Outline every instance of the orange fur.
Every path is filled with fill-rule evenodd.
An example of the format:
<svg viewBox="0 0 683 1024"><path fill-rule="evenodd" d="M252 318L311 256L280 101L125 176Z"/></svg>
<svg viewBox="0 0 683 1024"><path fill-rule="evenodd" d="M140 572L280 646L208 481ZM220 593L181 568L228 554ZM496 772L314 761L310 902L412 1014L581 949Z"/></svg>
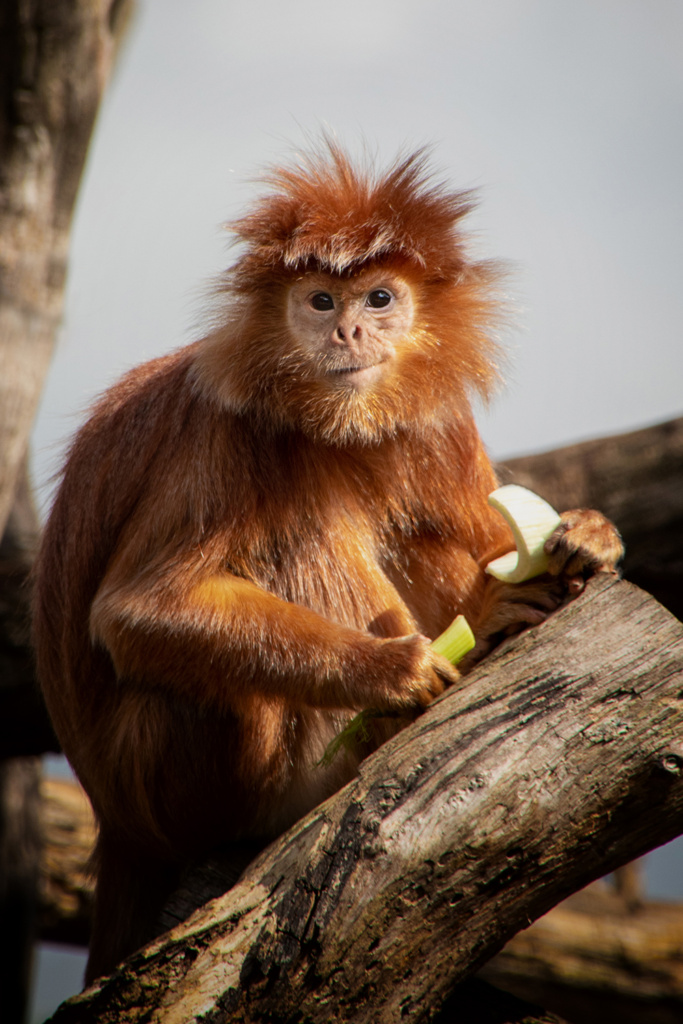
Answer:
<svg viewBox="0 0 683 1024"><path fill-rule="evenodd" d="M349 756L322 770L313 764L350 715L362 707L418 709L457 676L427 644L463 611L484 639L504 620L482 566L511 545L507 527L485 500L497 482L472 420L469 392L488 393L495 377L488 331L495 314L493 268L468 262L458 224L471 198L428 184L420 155L405 160L382 177L356 172L337 146L327 154L273 174L271 192L233 227L245 248L223 284L223 316L208 338L134 370L102 397L73 443L38 559L35 608L36 650L45 696L65 751L91 798L100 826L97 908L88 978L104 972L152 934L155 917L181 866L219 843L270 839L352 776L359 760ZM342 385L286 326L285 309L290 286L310 274L338 289L374 281L374 272L397 276L411 295L412 325L379 366L380 382L367 387ZM351 329L366 339L365 319ZM378 310L366 312L371 331Z"/></svg>

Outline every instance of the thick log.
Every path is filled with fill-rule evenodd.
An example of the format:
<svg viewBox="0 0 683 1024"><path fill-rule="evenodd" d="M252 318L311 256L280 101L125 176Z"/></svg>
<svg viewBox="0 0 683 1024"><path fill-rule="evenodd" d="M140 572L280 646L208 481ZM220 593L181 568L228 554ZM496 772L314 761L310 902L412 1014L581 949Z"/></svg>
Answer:
<svg viewBox="0 0 683 1024"><path fill-rule="evenodd" d="M603 883L595 883L557 906L516 936L479 972L479 976L529 1002L553 1009L582 1024L600 1024L607 1019L619 1019L621 1024L677 1024L683 1017L683 904L644 902L636 908ZM41 936L50 941L87 945L93 886L87 864L94 844L95 826L90 804L77 783L60 779L44 779L41 784L44 830L41 896ZM467 1011L477 1024L499 1012L501 1021L529 1018L528 1005L519 1008L497 996L492 989L472 985L465 989L461 985L449 999L459 1024ZM194 899L201 900L225 891L227 880L219 865L211 862L195 873ZM439 1019L448 1021L448 1005Z"/></svg>
<svg viewBox="0 0 683 1024"><path fill-rule="evenodd" d="M43 848L40 893L40 930L42 939L87 946L89 934L94 884L89 862L94 848L96 827L91 807L86 795L77 783L60 779L43 779L41 783Z"/></svg>
<svg viewBox="0 0 683 1024"><path fill-rule="evenodd" d="M495 954L511 936L562 899L615 867L676 836L683 826L683 626L653 600L625 582L593 579L580 599L499 650L411 726L362 764L359 777L256 858L235 887L124 964L115 974L64 1005L53 1019L58 1022L127 1020L184 1021L214 1018L239 1021L427 1021L455 987Z"/></svg>
<svg viewBox="0 0 683 1024"><path fill-rule="evenodd" d="M619 528L626 544L625 577L654 596L679 618L683 619L683 417L648 428L573 445L548 452L508 460L498 467L502 482L515 482L531 488L560 510L578 507L598 508L611 518Z"/></svg>
<svg viewBox="0 0 683 1024"><path fill-rule="evenodd" d="M571 897L513 938L500 953L483 968L479 976L526 999L533 1000L583 1024L602 1024L606 1020L615 1020L622 1024L678 1024L683 1018L683 905L647 902L631 910L620 897L603 885L596 884Z"/></svg>
<svg viewBox="0 0 683 1024"><path fill-rule="evenodd" d="M41 782L43 841L41 896L41 937L45 940L81 945L87 945L94 886L88 863L93 850L96 828L91 806L85 794L76 781L45 778ZM457 1024L562 1024L561 1019L553 1014L539 1011L533 1004L477 980L473 980L457 988ZM209 864L197 871L195 878L205 877L207 886L198 898L203 902L210 891L224 892L231 880ZM440 1020L444 1024L448 1024L452 1018L447 1005Z"/></svg>

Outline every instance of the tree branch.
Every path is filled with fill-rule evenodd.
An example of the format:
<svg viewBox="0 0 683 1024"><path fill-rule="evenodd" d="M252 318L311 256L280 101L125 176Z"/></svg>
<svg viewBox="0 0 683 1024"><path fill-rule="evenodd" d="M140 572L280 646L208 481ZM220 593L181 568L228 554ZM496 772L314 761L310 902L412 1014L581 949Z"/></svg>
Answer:
<svg viewBox="0 0 683 1024"><path fill-rule="evenodd" d="M359 777L265 851L231 890L127 962L117 973L60 1008L55 1022L128 1020L190 1020L219 1011L225 1019L248 1021L422 1021L517 931L563 898L622 863L675 836L683 825L683 627L653 600L628 584L598 577L580 599L492 655L410 727L362 764Z"/></svg>
<svg viewBox="0 0 683 1024"><path fill-rule="evenodd" d="M602 880L575 894L518 934L477 975L536 1004L552 1008L584 1024L618 1018L622 1024L652 1024L678 1024L683 1014L683 967L679 953L683 945L683 904L646 901L634 907ZM46 940L87 945L93 886L87 863L94 847L95 825L89 801L76 782L44 778L40 787L43 804L44 840L41 894L41 936ZM197 905L226 889L225 875L216 864L211 878L209 865L193 875L192 898ZM482 1014L497 1003L490 987L471 987L472 1021L482 1024ZM464 1024L465 993L461 985L450 998L458 1008L458 1024ZM504 1019L514 1018L514 1009L504 1001L501 1011ZM529 1016L528 1008L519 1011L520 1018Z"/></svg>
<svg viewBox="0 0 683 1024"><path fill-rule="evenodd" d="M479 976L520 996L549 1007L582 1024L602 1024L607 1020L617 1020L622 1024L677 1024L683 1019L683 965L680 958L683 945L683 905L649 901L634 909L629 909L621 898L604 884L597 883L570 898L515 936L498 955L485 965Z"/></svg>

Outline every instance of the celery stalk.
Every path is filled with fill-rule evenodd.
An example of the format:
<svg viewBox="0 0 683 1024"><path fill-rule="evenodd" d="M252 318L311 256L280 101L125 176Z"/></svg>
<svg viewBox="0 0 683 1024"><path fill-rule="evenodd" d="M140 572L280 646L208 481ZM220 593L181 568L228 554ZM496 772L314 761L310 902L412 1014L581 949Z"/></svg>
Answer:
<svg viewBox="0 0 683 1024"><path fill-rule="evenodd" d="M431 646L437 653L443 656L454 665L458 664L462 659L475 645L475 639L471 629L464 615L458 615L444 632L438 638L434 640Z"/></svg>
<svg viewBox="0 0 683 1024"><path fill-rule="evenodd" d="M366 742L371 737L367 727L372 719L380 717L397 717L397 715L370 708L359 712L329 744L317 765L324 767L330 765L340 751L346 749L352 752L358 742ZM449 626L431 645L434 650L455 665L475 646L475 638L464 615L458 615Z"/></svg>

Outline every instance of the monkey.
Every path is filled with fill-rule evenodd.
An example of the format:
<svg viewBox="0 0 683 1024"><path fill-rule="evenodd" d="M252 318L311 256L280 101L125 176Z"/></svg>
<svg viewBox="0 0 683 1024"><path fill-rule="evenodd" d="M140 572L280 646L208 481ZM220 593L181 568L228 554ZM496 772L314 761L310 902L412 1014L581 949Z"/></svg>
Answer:
<svg viewBox="0 0 683 1024"><path fill-rule="evenodd" d="M615 572L623 548L616 529L598 511L570 510L549 542L550 574L522 585L504 585L485 574L485 564L514 547L508 526L486 501L498 482L473 420L472 396L489 397L497 379L498 266L470 258L461 224L474 199L435 180L423 150L403 156L383 172L355 164L335 141L267 174L263 193L231 228L240 251L218 286L217 310L204 338L131 370L99 399L71 445L38 556L35 574L34 630L38 675L62 747L91 801L99 825L95 909L86 981L106 973L152 937L159 912L185 867L212 849L231 844L267 843L355 775L365 750L316 767L328 743L358 711L368 707L400 715L369 747L418 713L461 675L431 648L431 641L461 612L472 625L477 643L470 665L510 632L541 621L594 571Z"/></svg>

